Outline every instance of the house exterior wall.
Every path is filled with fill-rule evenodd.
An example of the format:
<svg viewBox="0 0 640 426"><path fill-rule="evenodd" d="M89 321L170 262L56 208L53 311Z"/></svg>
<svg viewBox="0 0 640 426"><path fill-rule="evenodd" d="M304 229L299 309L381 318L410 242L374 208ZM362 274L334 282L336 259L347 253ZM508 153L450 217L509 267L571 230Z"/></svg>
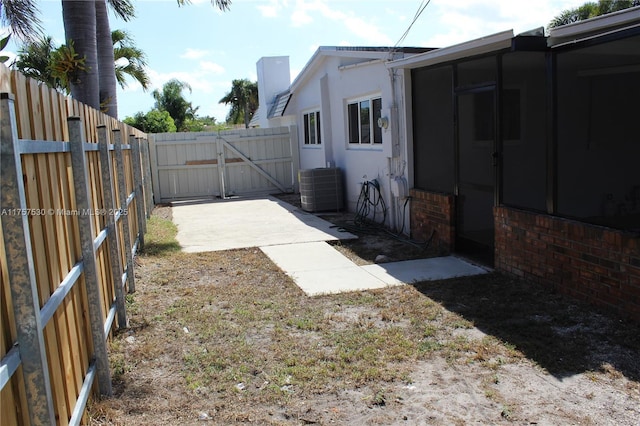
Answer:
<svg viewBox="0 0 640 426"><path fill-rule="evenodd" d="M392 126L382 132L383 144L355 145L348 142L347 102L371 96L380 96L382 100L382 116L390 118L393 99L389 73L381 61L342 66L349 58L327 57L320 66L306 79L306 83L295 89L295 102L287 108L287 114L295 113L299 130L300 156L301 169L324 167L338 167L342 169L345 188L345 204L349 211L355 211L362 182L375 179L379 182L382 195L388 206L391 202L390 177L395 177L390 159L392 155ZM321 111L322 141L321 145L305 145L303 114L315 110Z"/></svg>
<svg viewBox="0 0 640 426"><path fill-rule="evenodd" d="M495 265L498 269L540 284L552 286L557 291L615 312L622 315L629 315L640 321L640 237L630 233L557 217L505 207L495 207Z"/></svg>

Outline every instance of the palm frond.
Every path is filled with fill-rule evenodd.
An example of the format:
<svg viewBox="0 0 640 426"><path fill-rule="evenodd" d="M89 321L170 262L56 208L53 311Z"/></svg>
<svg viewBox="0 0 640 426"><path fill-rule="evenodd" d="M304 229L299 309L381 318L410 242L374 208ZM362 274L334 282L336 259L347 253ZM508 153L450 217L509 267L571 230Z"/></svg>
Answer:
<svg viewBox="0 0 640 426"><path fill-rule="evenodd" d="M121 19L126 22L130 21L131 19L135 17L135 8L133 4L130 0L106 0L110 6L112 11Z"/></svg>
<svg viewBox="0 0 640 426"><path fill-rule="evenodd" d="M26 40L32 40L36 37L42 34L42 26L39 17L39 11L35 0L0 0L0 23L9 26L12 34L14 34L19 38Z"/></svg>
<svg viewBox="0 0 640 426"><path fill-rule="evenodd" d="M219 8L220 10L225 11L230 9L231 1L232 0L211 0L212 5L213 5ZM191 0L177 0L178 5L181 6L191 4Z"/></svg>

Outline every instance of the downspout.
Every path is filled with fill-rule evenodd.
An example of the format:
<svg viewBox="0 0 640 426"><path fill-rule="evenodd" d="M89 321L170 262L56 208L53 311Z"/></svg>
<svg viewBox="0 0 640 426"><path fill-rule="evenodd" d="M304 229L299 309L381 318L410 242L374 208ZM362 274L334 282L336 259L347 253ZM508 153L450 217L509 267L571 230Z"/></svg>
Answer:
<svg viewBox="0 0 640 426"><path fill-rule="evenodd" d="M389 185L391 197L391 219L393 228L398 231L402 231L399 226L398 216L404 213L399 211L399 196L398 192L391 189L397 187L400 182L392 182L399 178L403 180L405 176L399 175L401 168L400 166L403 162L403 152L400 139L400 128L399 109L396 86L396 76L394 68L388 68L391 88L392 102L390 110L390 123L392 131L391 135L392 139L391 153L391 157L388 157L389 171Z"/></svg>

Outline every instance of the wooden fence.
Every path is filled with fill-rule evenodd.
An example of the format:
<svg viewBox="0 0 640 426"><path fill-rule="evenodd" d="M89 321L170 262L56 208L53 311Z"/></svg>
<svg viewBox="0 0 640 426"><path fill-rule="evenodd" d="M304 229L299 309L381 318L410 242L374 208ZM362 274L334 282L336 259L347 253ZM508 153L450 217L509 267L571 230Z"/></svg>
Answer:
<svg viewBox="0 0 640 426"><path fill-rule="evenodd" d="M111 395L111 379L106 340L114 329L127 327L125 293L134 291L133 255L143 245L146 222L152 208L150 169L146 135L110 117L62 95L0 64L0 232L3 236L0 243L0 425L80 424L86 422L85 407L91 393Z"/></svg>

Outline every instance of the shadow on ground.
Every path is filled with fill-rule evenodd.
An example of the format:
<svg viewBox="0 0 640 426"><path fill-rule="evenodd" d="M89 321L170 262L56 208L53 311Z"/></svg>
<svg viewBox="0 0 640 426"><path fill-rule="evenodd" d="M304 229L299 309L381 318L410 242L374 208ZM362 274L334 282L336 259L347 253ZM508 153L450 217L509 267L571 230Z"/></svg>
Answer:
<svg viewBox="0 0 640 426"><path fill-rule="evenodd" d="M598 312L592 307L580 304L561 295L550 293L548 289L507 277L501 274L494 274L436 282L416 283L415 288L423 294L473 323L478 329L511 345L558 379L590 371L617 371L632 381L640 381L640 324L623 320Z"/></svg>

